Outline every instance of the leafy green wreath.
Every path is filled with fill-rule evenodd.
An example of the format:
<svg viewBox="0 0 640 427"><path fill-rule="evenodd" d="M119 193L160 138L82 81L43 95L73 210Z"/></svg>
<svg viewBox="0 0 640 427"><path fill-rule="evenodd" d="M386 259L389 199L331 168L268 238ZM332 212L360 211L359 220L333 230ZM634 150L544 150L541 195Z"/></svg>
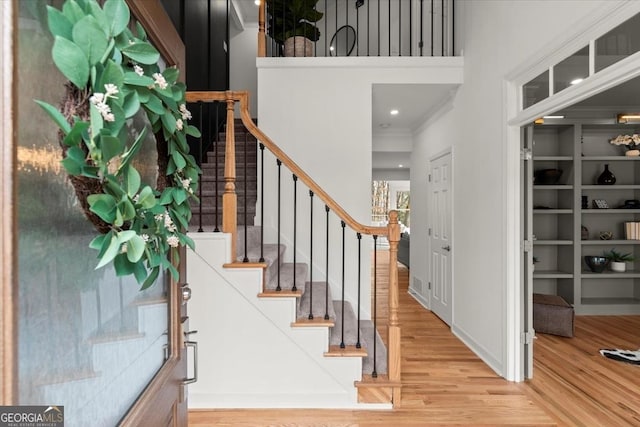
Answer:
<svg viewBox="0 0 640 427"><path fill-rule="evenodd" d="M130 12L124 0L107 0L102 8L95 0L66 0L61 10L47 6L48 26L54 38L52 57L57 67L68 80L65 95L59 109L42 101L36 101L58 125L63 158L62 164L68 174L85 214L100 234L90 242L90 247L99 251L96 269L113 262L117 276L134 275L143 290L152 285L162 270L168 269L176 280L179 275L168 254L177 260L179 245L194 247L193 241L185 234L191 217L190 199L194 199L200 170L189 150L186 136L200 137L200 131L186 122L192 117L185 105L185 85L178 81L179 71L175 68L159 69L160 54L148 41L144 29L137 23L135 33L129 29ZM132 162L148 132L148 127L130 132L137 137L131 137L126 124L140 111L144 112L156 137L159 174L155 189L141 182L140 174Z"/></svg>

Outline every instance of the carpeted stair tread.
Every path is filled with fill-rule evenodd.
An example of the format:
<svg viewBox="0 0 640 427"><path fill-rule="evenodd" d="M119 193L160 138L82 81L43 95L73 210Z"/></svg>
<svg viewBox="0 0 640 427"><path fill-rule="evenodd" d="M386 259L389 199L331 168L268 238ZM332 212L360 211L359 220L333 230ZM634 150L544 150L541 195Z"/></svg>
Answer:
<svg viewBox="0 0 640 427"><path fill-rule="evenodd" d="M356 315L350 303L346 301L344 303L344 345L356 345L358 338L358 328ZM340 345L342 341L342 302L339 300L334 300L333 303L336 314L336 320L334 328L331 329L330 334L330 345ZM362 346L362 335L360 339Z"/></svg>
<svg viewBox="0 0 640 427"><path fill-rule="evenodd" d="M284 290L291 290L294 282L294 263L283 263L280 267L280 288ZM304 293L306 280L307 280L307 273L308 269L307 264L300 263L296 263L295 268L295 279L296 289L302 293ZM278 283L277 276L278 278L277 265L274 269L274 275L269 279L265 285L265 290L276 290Z"/></svg>
<svg viewBox="0 0 640 427"><path fill-rule="evenodd" d="M364 341L363 345L367 350L367 356L363 360L362 370L363 374L371 374L373 370L373 354L374 356L373 341L374 329L372 320L363 320L361 323L361 340ZM377 374L386 374L388 370L387 365L387 350L378 332L375 332L376 346L376 370Z"/></svg>
<svg viewBox="0 0 640 427"><path fill-rule="evenodd" d="M330 288L328 294L329 302L328 306L325 306L326 296L325 297L326 283L324 282L313 282L313 287L308 281L305 285L305 291L299 300L298 304L297 319L307 319L310 311L310 307L311 293L313 293L312 311L314 318L324 318L326 312L327 312L331 320L335 320L336 316L335 310L332 301Z"/></svg>

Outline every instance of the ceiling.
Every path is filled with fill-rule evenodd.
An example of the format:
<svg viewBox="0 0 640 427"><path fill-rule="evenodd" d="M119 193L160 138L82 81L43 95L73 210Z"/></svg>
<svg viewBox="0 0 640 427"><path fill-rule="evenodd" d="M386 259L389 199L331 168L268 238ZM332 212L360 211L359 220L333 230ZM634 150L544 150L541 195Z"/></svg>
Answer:
<svg viewBox="0 0 640 427"><path fill-rule="evenodd" d="M255 3L255 0L232 0L236 7L236 9L241 17L242 21L246 23L258 23L258 7Z"/></svg>

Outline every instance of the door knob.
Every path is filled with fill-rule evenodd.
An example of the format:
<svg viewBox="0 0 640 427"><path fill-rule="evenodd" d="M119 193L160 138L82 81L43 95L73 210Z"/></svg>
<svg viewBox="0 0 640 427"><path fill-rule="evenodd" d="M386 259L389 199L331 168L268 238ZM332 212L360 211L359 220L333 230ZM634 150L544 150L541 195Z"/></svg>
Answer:
<svg viewBox="0 0 640 427"><path fill-rule="evenodd" d="M187 302L191 299L192 295L192 293L191 289L188 285L188 283L186 283L181 287L182 291L182 300L183 304Z"/></svg>
<svg viewBox="0 0 640 427"><path fill-rule="evenodd" d="M448 251L448 252L451 251L451 247L448 245L443 247L442 248L442 249Z"/></svg>

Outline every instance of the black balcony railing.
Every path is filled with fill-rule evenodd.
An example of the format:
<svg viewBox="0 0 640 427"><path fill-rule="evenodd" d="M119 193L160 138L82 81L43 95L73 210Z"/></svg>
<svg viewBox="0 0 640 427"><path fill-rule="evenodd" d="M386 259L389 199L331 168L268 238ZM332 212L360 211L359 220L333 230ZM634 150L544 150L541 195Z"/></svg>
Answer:
<svg viewBox="0 0 640 427"><path fill-rule="evenodd" d="M267 0L265 18L266 41L264 52L260 56L276 57L281 56L333 57L346 56L455 56L454 27L455 0L318 0L311 11L293 7L300 0Z"/></svg>

